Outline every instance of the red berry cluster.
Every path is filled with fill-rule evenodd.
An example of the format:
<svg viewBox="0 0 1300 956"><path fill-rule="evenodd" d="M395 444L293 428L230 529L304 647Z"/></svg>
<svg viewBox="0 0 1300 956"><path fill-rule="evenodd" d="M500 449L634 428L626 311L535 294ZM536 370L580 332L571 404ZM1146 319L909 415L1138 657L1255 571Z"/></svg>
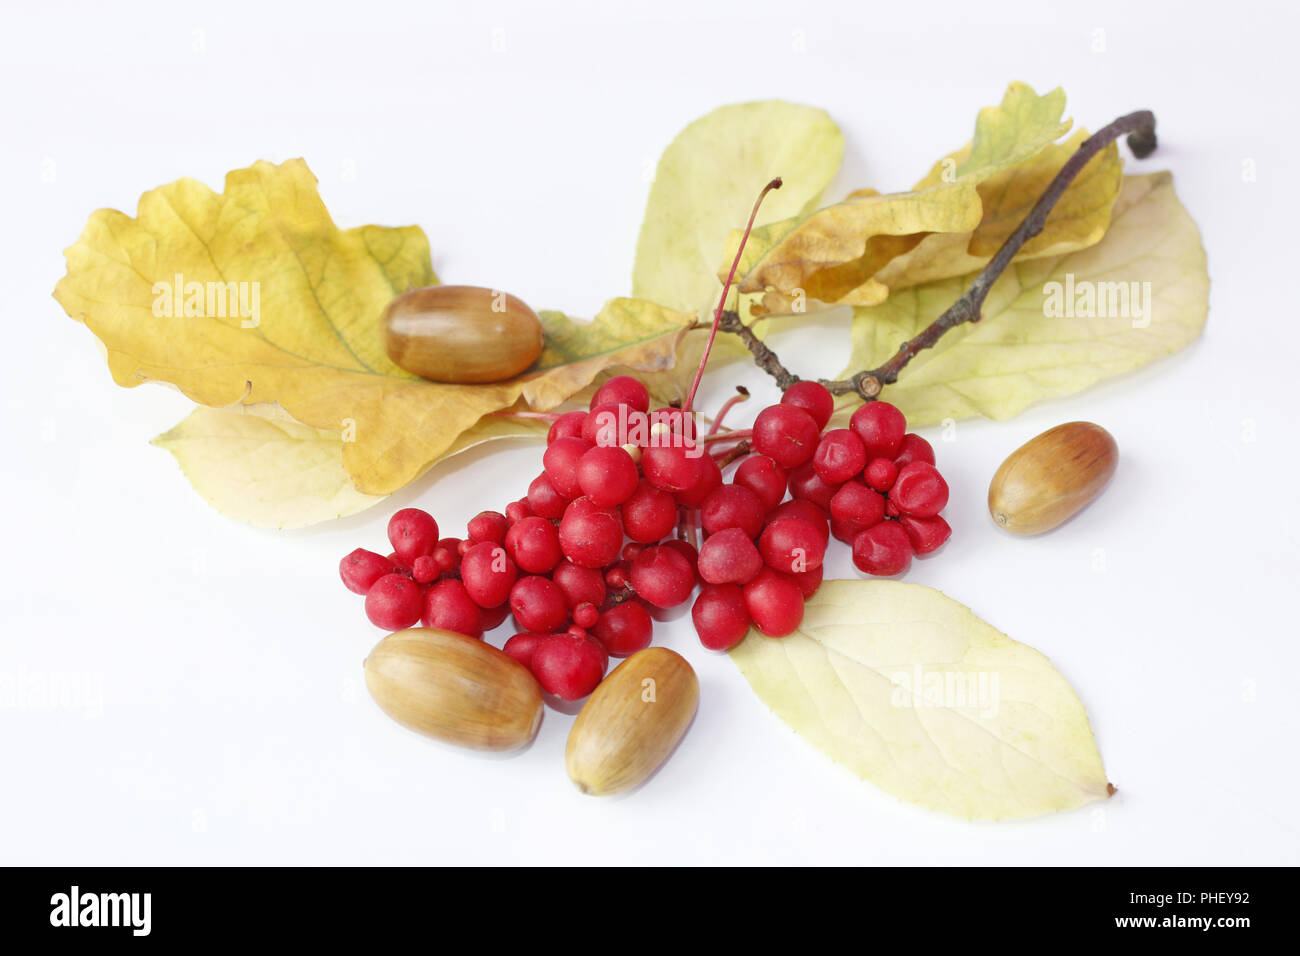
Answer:
<svg viewBox="0 0 1300 956"><path fill-rule="evenodd" d="M482 512L468 523L465 539L440 538L436 520L417 508L395 513L387 529L394 551L387 558L360 548L343 559L339 569L346 587L366 596L366 613L375 625L391 631L422 624L478 637L512 614L519 631L503 649L531 670L545 691L567 701L587 696L605 675L609 656L626 657L651 644L654 610L683 605L703 581L691 615L703 645L717 650L732 647L753 626L772 637L788 636L802 621L804 602L822 583L822 561L831 535L852 544L856 566L873 574L899 574L916 554L938 549L951 532L939 514L949 495L928 442L905 431L905 420L895 407L878 401L859 408L847 428L822 433L834 407L831 394L817 383L799 382L756 419L750 440L756 453L742 460L729 484L689 414L675 408L652 409L645 385L630 376L618 376L601 385L587 410L562 414L549 429L542 473L531 482L527 496L499 512ZM696 511L706 537L700 550L674 534L693 525Z"/></svg>

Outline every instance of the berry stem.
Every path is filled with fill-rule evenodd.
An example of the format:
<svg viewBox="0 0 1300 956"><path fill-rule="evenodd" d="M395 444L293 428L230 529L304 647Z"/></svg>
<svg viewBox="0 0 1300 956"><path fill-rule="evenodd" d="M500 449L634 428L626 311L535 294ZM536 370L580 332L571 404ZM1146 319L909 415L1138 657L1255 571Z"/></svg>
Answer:
<svg viewBox="0 0 1300 956"><path fill-rule="evenodd" d="M717 433L721 427L726 416L735 405L745 401L751 396L748 389L743 386L736 386L737 394L726 401L721 407L716 417L709 428L707 435L711 436Z"/></svg>
<svg viewBox="0 0 1300 956"><path fill-rule="evenodd" d="M720 297L710 329L710 333L695 376L683 407L685 414L690 412L718 331L720 320L726 304L727 297L747 241L757 216L762 201L769 192L782 186L782 179L778 176L764 186L754 204Z"/></svg>

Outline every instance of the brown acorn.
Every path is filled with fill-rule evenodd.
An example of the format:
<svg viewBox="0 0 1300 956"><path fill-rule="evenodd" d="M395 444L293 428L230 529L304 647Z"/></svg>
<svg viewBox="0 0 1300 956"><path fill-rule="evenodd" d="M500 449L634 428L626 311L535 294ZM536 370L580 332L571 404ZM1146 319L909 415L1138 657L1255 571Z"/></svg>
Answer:
<svg viewBox="0 0 1300 956"><path fill-rule="evenodd" d="M1088 422L1073 422L1057 426L1039 435L1013 452L998 469L990 484L988 502L990 512L997 525L1015 534L1032 535L1048 531L1060 525L1080 511L1100 493L1115 472L1118 460L1116 441L1104 428Z"/></svg>
<svg viewBox="0 0 1300 956"><path fill-rule="evenodd" d="M444 285L411 290L395 298L386 308L382 320L387 355L399 367L429 380L451 383L486 383L513 378L534 364L543 350L543 328L537 314L519 298L500 291L477 287Z"/></svg>
<svg viewBox="0 0 1300 956"><path fill-rule="evenodd" d="M427 628L415 628L391 633L376 645L364 662L366 686L374 700L389 717L412 730L449 743L480 750L507 751L523 747L535 738L542 718L543 704L540 689L532 675L510 656L480 640L452 632Z"/></svg>

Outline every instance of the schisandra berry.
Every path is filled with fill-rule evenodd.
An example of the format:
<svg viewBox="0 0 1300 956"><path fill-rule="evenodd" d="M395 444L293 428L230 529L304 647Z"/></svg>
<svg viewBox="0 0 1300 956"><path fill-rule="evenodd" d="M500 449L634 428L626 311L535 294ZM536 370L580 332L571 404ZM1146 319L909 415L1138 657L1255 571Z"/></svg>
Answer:
<svg viewBox="0 0 1300 956"><path fill-rule="evenodd" d="M565 701L579 700L590 694L603 678L607 661L607 653L595 639L567 634L551 634L541 640L531 656L531 669L543 690Z"/></svg>
<svg viewBox="0 0 1300 956"><path fill-rule="evenodd" d="M692 620L702 645L713 650L727 650L743 640L751 625L751 620L742 589L736 584L708 584L701 590L692 607Z"/></svg>
<svg viewBox="0 0 1300 956"><path fill-rule="evenodd" d="M788 478L785 470L765 455L754 454L744 459L737 468L732 480L734 484L747 487L757 495L761 502L765 511L769 511L780 503L785 496Z"/></svg>
<svg viewBox="0 0 1300 956"><path fill-rule="evenodd" d="M804 610L804 598L799 586L792 579L765 567L754 579L744 586L743 591L746 607L755 626L768 637L784 637L793 632L802 621Z"/></svg>
<svg viewBox="0 0 1300 956"><path fill-rule="evenodd" d="M822 583L824 574L824 565L820 565L807 571L791 574L790 577L799 588L805 599L811 598L816 592Z"/></svg>
<svg viewBox="0 0 1300 956"><path fill-rule="evenodd" d="M387 532L390 543L404 566L410 567L416 558L430 553L437 545L439 538L437 522L425 511L415 508L408 508L397 511L390 519L387 528Z"/></svg>
<svg viewBox="0 0 1300 956"><path fill-rule="evenodd" d="M621 560L629 562L633 561L644 549L644 544L631 541L625 545L620 553Z"/></svg>
<svg viewBox="0 0 1300 956"><path fill-rule="evenodd" d="M786 517L769 523L763 531L759 543L759 550L767 567L784 574L798 573L821 565L825 554L826 542L817 526L800 518Z"/></svg>
<svg viewBox="0 0 1300 956"><path fill-rule="evenodd" d="M415 559L412 566L412 576L415 581L421 584L428 584L434 581L441 572L437 559L432 555L424 555Z"/></svg>
<svg viewBox="0 0 1300 956"><path fill-rule="evenodd" d="M666 545L646 548L632 564L630 575L631 585L639 597L657 607L666 609L678 606L688 598L695 585L696 574L688 559L679 551Z"/></svg>
<svg viewBox="0 0 1300 956"><path fill-rule="evenodd" d="M526 498L511 503L506 507L505 512L507 519L511 525L532 516L531 508Z"/></svg>
<svg viewBox="0 0 1300 956"><path fill-rule="evenodd" d="M676 493L675 497L677 502L689 508L699 508L712 492L723 484L721 469L709 454L703 454L693 460L697 473L694 483L688 488Z"/></svg>
<svg viewBox="0 0 1300 956"><path fill-rule="evenodd" d="M822 436L812 459L814 469L819 477L829 485L839 485L859 475L867 465L866 450L860 438L851 429L835 429Z"/></svg>
<svg viewBox="0 0 1300 956"><path fill-rule="evenodd" d="M929 554L942 546L951 535L951 528L943 517L920 518L905 514L899 516L898 523L906 533L916 555Z"/></svg>
<svg viewBox="0 0 1300 956"><path fill-rule="evenodd" d="M645 477L656 487L673 495L693 488L705 475L697 465L698 458L705 454L702 448L693 445L689 447L678 444L646 447L643 451L641 467Z"/></svg>
<svg viewBox="0 0 1300 956"><path fill-rule="evenodd" d="M621 447L599 446L587 451L578 462L577 469L578 482L583 494L600 507L611 508L622 504L630 498L637 489L640 478L638 469L630 454Z"/></svg>
<svg viewBox="0 0 1300 956"><path fill-rule="evenodd" d="M494 511L482 511L467 523L467 535L469 540L474 543L487 542L502 543L510 523L504 514Z"/></svg>
<svg viewBox="0 0 1300 956"><path fill-rule="evenodd" d="M509 598L509 605L516 621L521 629L538 633L552 633L564 623L568 616L568 608L562 591L549 579L535 574L519 578L512 587Z"/></svg>
<svg viewBox="0 0 1300 956"><path fill-rule="evenodd" d="M382 629L396 631L414 626L420 620L423 609L421 586L403 574L391 573L378 578L367 591L365 601L365 612L371 622Z"/></svg>
<svg viewBox="0 0 1300 956"><path fill-rule="evenodd" d="M505 603L518 576L517 567L503 546L488 542L483 542L470 548L462 560L461 569L461 579L471 599L482 608L495 608Z"/></svg>
<svg viewBox="0 0 1300 956"><path fill-rule="evenodd" d="M751 442L755 450L771 458L783 468L792 469L808 461L815 451L821 430L812 416L802 409L792 405L777 404L766 408L758 414L753 425Z"/></svg>
<svg viewBox="0 0 1300 956"><path fill-rule="evenodd" d="M642 603L636 600L630 600L614 606L600 615L592 630L593 635L604 645L611 656L626 657L648 646L652 641L653 619Z"/></svg>
<svg viewBox="0 0 1300 956"><path fill-rule="evenodd" d="M347 589L363 596L380 577L397 571L397 566L386 557L359 547L343 558L339 566L340 576Z"/></svg>
<svg viewBox="0 0 1300 956"><path fill-rule="evenodd" d="M591 409L583 426L582 437L593 445L605 447L616 447L623 444L628 433L647 429L646 415L622 403L605 403Z"/></svg>
<svg viewBox="0 0 1300 956"><path fill-rule="evenodd" d="M623 543L623 530L618 510L599 507L586 497L579 497L568 506L559 527L558 540L564 556L576 564L592 568L604 567L617 559Z"/></svg>
<svg viewBox="0 0 1300 956"><path fill-rule="evenodd" d="M581 628L588 629L593 628L600 616L600 612L595 605L589 602L584 602L573 609L572 617L575 625Z"/></svg>
<svg viewBox="0 0 1300 956"><path fill-rule="evenodd" d="M548 431L547 440L548 445L554 443L557 439L565 437L580 437L587 418L587 413L582 411L574 411L563 414L555 420Z"/></svg>
<svg viewBox="0 0 1300 956"><path fill-rule="evenodd" d="M507 654L531 671L533 657L537 649L547 636L527 632L523 632L514 635L506 641L502 649Z"/></svg>
<svg viewBox="0 0 1300 956"><path fill-rule="evenodd" d="M422 621L425 627L435 628L454 632L477 638L482 636L483 620L480 607L470 597L463 583L454 579L445 579L433 585L425 594Z"/></svg>
<svg viewBox="0 0 1300 956"><path fill-rule="evenodd" d="M768 515L767 524L784 517L798 517L817 527L822 536L824 542L828 542L830 535L826 513L821 508L809 501L803 500L792 500L782 504Z"/></svg>
<svg viewBox="0 0 1300 956"><path fill-rule="evenodd" d="M663 542L661 546L675 550L685 558L690 566L693 574L698 574L698 550L690 543L684 540L678 539L670 539Z"/></svg>
<svg viewBox="0 0 1300 956"><path fill-rule="evenodd" d="M824 429L834 410L834 397L821 383L803 380L795 383L785 390L780 401L784 404L801 408L813 418L819 430Z"/></svg>
<svg viewBox="0 0 1300 956"><path fill-rule="evenodd" d="M574 608L586 602L599 608L605 601L607 591L604 572L598 568L590 568L578 565L567 559L555 567L552 576L552 580L562 592L568 607Z"/></svg>
<svg viewBox="0 0 1300 956"><path fill-rule="evenodd" d="M633 494L620 506L624 532L632 541L644 544L657 542L671 533L676 526L677 516L677 505L672 495L656 487L647 480L642 478Z"/></svg>
<svg viewBox="0 0 1300 956"><path fill-rule="evenodd" d="M600 386L593 396L590 405L593 409L602 404L621 403L641 412L648 412L650 400L649 392L644 384L633 376L621 375L612 377Z"/></svg>
<svg viewBox="0 0 1300 956"><path fill-rule="evenodd" d="M503 602L500 606L489 608L482 608L480 614L482 623L480 628L484 632L491 631L504 622L511 612L508 603Z"/></svg>
<svg viewBox="0 0 1300 956"><path fill-rule="evenodd" d="M701 523L706 533L713 534L728 528L739 528L751 539L758 535L762 527L765 509L756 493L743 485L725 484L718 488L705 499L700 509Z"/></svg>
<svg viewBox="0 0 1300 956"><path fill-rule="evenodd" d="M912 461L899 470L897 478L889 493L889 500L894 503L901 512L919 518L935 517L946 505L949 495L949 486L934 466L922 461Z"/></svg>
<svg viewBox="0 0 1300 956"><path fill-rule="evenodd" d="M869 460L880 457L894 458L899 452L906 429L906 421L901 411L888 402L874 401L860 406L853 414L850 420L850 428L863 442Z"/></svg>
<svg viewBox="0 0 1300 956"><path fill-rule="evenodd" d="M546 473L544 471L530 483L527 496L528 505L534 515L548 519L559 519L570 501L555 489Z"/></svg>
<svg viewBox="0 0 1300 956"><path fill-rule="evenodd" d="M896 521L884 521L860 533L853 541L852 556L855 565L865 573L883 576L897 575L906 570L910 564L913 552L912 547L907 535Z"/></svg>
<svg viewBox="0 0 1300 956"><path fill-rule="evenodd" d="M563 557L559 533L553 523L539 516L530 516L519 521L512 526L505 537L505 549L518 567L527 573L543 574L551 571Z"/></svg>
<svg viewBox="0 0 1300 956"><path fill-rule="evenodd" d="M763 565L763 559L751 536L739 528L728 528L709 536L700 549L698 561L699 576L709 584L746 583L760 571Z"/></svg>
<svg viewBox="0 0 1300 956"><path fill-rule="evenodd" d="M818 473L810 461L793 469L789 476L789 488L792 498L811 502L822 509L828 508L830 500L839 486L827 483Z"/></svg>
<svg viewBox="0 0 1300 956"><path fill-rule="evenodd" d="M898 467L895 462L885 458L877 458L869 462L863 474L865 483L874 490L883 494L889 491L897 477Z"/></svg>
<svg viewBox="0 0 1300 956"><path fill-rule="evenodd" d="M884 496L861 483L855 481L846 483L832 497L829 510L832 518L844 522L850 522L861 525L862 531L884 519L886 500Z"/></svg>
<svg viewBox="0 0 1300 956"><path fill-rule="evenodd" d="M543 465L547 476L554 489L569 501L582 495L577 475L577 467L582 456L595 445L580 437L562 437L549 445L543 455Z"/></svg>
<svg viewBox="0 0 1300 956"><path fill-rule="evenodd" d="M631 568L631 562L625 561L619 561L605 569L604 578L607 587L616 590L622 590L631 586L630 572Z"/></svg>
<svg viewBox="0 0 1300 956"><path fill-rule="evenodd" d="M894 464L900 469L907 464L913 461L923 461L933 465L937 462L933 449L929 442L920 436L913 433L905 434L901 443L899 452L894 457Z"/></svg>

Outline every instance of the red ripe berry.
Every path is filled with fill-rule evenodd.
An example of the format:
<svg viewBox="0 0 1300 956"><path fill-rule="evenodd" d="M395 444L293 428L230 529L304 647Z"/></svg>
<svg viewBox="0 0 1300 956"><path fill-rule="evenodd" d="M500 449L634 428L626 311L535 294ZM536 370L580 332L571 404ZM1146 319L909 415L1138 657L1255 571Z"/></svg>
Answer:
<svg viewBox="0 0 1300 956"><path fill-rule="evenodd" d="M482 608L494 608L507 601L518 574L517 567L502 546L488 541L472 546L463 558L461 568L461 579L471 599Z"/></svg>
<svg viewBox="0 0 1300 956"><path fill-rule="evenodd" d="M415 508L406 508L398 511L391 517L387 527L388 539L403 565L410 567L416 558L430 553L438 544L438 524L426 511Z"/></svg>
<svg viewBox="0 0 1300 956"><path fill-rule="evenodd" d="M347 589L355 593L364 595L377 580L384 575L394 573L398 568L393 562L383 556L367 550L358 548L343 558L339 565L340 576Z"/></svg>
<svg viewBox="0 0 1300 956"><path fill-rule="evenodd" d="M894 463L900 469L907 464L913 461L923 461L933 465L936 461L933 449L929 442L920 436L913 433L906 433L903 438L898 454L894 458Z"/></svg>
<svg viewBox="0 0 1300 956"><path fill-rule="evenodd" d="M581 437L583 427L587 417L587 413L582 411L573 411L563 414L555 420L548 431L547 440L548 445L563 437Z"/></svg>
<svg viewBox="0 0 1300 956"><path fill-rule="evenodd" d="M805 600L812 597L821 585L824 573L824 564L806 571L789 575L799 588Z"/></svg>
<svg viewBox="0 0 1300 956"><path fill-rule="evenodd" d="M785 469L792 469L808 461L812 456L817 446L820 428L812 417L802 409L792 405L777 404L766 408L758 414L754 423L751 442L755 450L771 458Z"/></svg>
<svg viewBox="0 0 1300 956"><path fill-rule="evenodd" d="M558 564L562 557L560 537L553 523L539 516L529 516L512 525L505 538L505 549L518 567L527 573L540 574L549 572Z"/></svg>
<svg viewBox="0 0 1300 956"><path fill-rule="evenodd" d="M765 509L756 493L743 485L727 484L716 489L704 502L700 510L702 525L706 533L713 534L728 528L739 528L751 539L757 536L762 528Z"/></svg>
<svg viewBox="0 0 1300 956"><path fill-rule="evenodd" d="M469 540L475 543L486 542L502 543L510 523L504 514L494 511L482 511L467 523L467 533Z"/></svg>
<svg viewBox="0 0 1300 956"><path fill-rule="evenodd" d="M707 497L723 483L721 471L717 463L706 452L693 460L698 474L692 486L676 494L675 498L677 502L690 508L699 508Z"/></svg>
<svg viewBox="0 0 1300 956"><path fill-rule="evenodd" d="M730 649L742 640L750 629L751 620L742 588L735 584L708 584L701 591L692 608L692 620L702 645L709 649L722 651Z"/></svg>
<svg viewBox="0 0 1300 956"><path fill-rule="evenodd" d="M787 489L787 473L768 456L755 454L748 457L741 462L732 479L734 484L747 487L756 494L762 503L765 510L770 510L778 505L784 497Z"/></svg>
<svg viewBox="0 0 1300 956"><path fill-rule="evenodd" d="M632 542L625 544L620 554L621 560L631 562L644 550L644 545L640 543Z"/></svg>
<svg viewBox="0 0 1300 956"><path fill-rule="evenodd" d="M898 467L893 461L885 458L877 458L869 462L864 472L865 483L873 489L883 494L889 491L897 477Z"/></svg>
<svg viewBox="0 0 1300 956"><path fill-rule="evenodd" d="M510 615L510 609L508 603L504 602L495 608L484 608L480 609L481 623L481 631L486 632L495 629Z"/></svg>
<svg viewBox="0 0 1300 956"><path fill-rule="evenodd" d="M555 568L552 574L552 579L562 592L568 607L573 608L584 603L589 603L599 607L604 603L606 595L605 577L601 569L580 566L566 559Z"/></svg>
<svg viewBox="0 0 1300 956"><path fill-rule="evenodd" d="M574 624L580 628L587 629L592 628L600 617L600 613L596 606L588 602L584 602L573 609L573 618Z"/></svg>
<svg viewBox="0 0 1300 956"><path fill-rule="evenodd" d="M631 562L625 561L620 561L606 569L604 573L604 579L607 586L612 589L619 590L631 587L630 573Z"/></svg>
<svg viewBox="0 0 1300 956"><path fill-rule="evenodd" d="M392 552L385 559L392 564L397 571L409 572L410 568L402 562L396 552Z"/></svg>
<svg viewBox="0 0 1300 956"><path fill-rule="evenodd" d="M583 426L582 437L594 445L605 447L617 447L627 443L628 436L638 430L646 429L645 418L643 414L624 404L615 402L593 406Z"/></svg>
<svg viewBox="0 0 1300 956"><path fill-rule="evenodd" d="M607 654L601 645L590 637L580 637L569 634L551 634L542 639L533 652L531 659L531 669L543 690L565 701L579 700L590 694L603 678L607 661Z"/></svg>
<svg viewBox="0 0 1300 956"><path fill-rule="evenodd" d="M873 401L860 406L851 416L850 427L864 444L868 460L880 457L893 458L898 454L906 429L906 419L894 405L880 401Z"/></svg>
<svg viewBox="0 0 1300 956"><path fill-rule="evenodd" d="M649 435L652 439L650 445L662 445L681 444L683 439L693 440L696 436L694 416L678 408L666 407L652 410L648 416ZM658 424L665 427L657 429Z"/></svg>
<svg viewBox="0 0 1300 956"><path fill-rule="evenodd" d="M824 542L828 542L830 535L826 513L821 508L809 501L803 500L793 500L784 503L770 513L767 519L768 524L785 517L797 517L817 527L821 533Z"/></svg>
<svg viewBox="0 0 1300 956"><path fill-rule="evenodd" d="M919 518L935 517L946 505L949 495L949 486L934 466L920 461L914 461L900 469L896 480L889 493L889 498L901 512Z"/></svg>
<svg viewBox="0 0 1300 956"><path fill-rule="evenodd" d="M653 631L653 619L642 603L636 600L630 600L614 606L599 616L592 633L604 646L611 656L626 657L650 645Z"/></svg>
<svg viewBox="0 0 1300 956"><path fill-rule="evenodd" d="M531 508L526 498L518 501L512 502L507 506L505 511L508 521L511 525L528 517L532 516Z"/></svg>
<svg viewBox="0 0 1300 956"><path fill-rule="evenodd" d="M860 531L870 527L884 519L886 500L882 495L863 484L858 482L848 482L841 487L831 499L830 508L832 519L861 525Z"/></svg>
<svg viewBox="0 0 1300 956"><path fill-rule="evenodd" d="M695 585L696 574L688 559L677 549L665 546L648 547L631 565L630 581L637 595L649 603L660 608L672 608L686 601Z"/></svg>
<svg viewBox="0 0 1300 956"><path fill-rule="evenodd" d="M691 489L700 480L702 473L696 461L705 452L697 446L687 447L679 444L652 446L643 449L641 467L646 478L657 488L674 494Z"/></svg>
<svg viewBox="0 0 1300 956"><path fill-rule="evenodd" d="M565 437L558 439L547 447L543 455L543 463L546 474L553 488L567 499L571 500L582 494L577 475L577 466L583 455L595 445L580 437Z"/></svg>
<svg viewBox="0 0 1300 956"><path fill-rule="evenodd" d="M617 559L623 543L623 531L619 511L597 506L584 496L573 501L566 510L560 525L558 538L563 554L576 564L591 568L604 567Z"/></svg>
<svg viewBox="0 0 1300 956"><path fill-rule="evenodd" d="M578 482L583 493L595 504L601 507L610 508L623 504L636 491L640 476L637 466L628 452L621 447L598 446L587 451L580 460L577 467Z"/></svg>
<svg viewBox="0 0 1300 956"><path fill-rule="evenodd" d="M412 576L415 581L422 584L427 584L435 580L442 573L437 561L432 555L424 555L415 559L412 568Z"/></svg>
<svg viewBox="0 0 1300 956"><path fill-rule="evenodd" d="M906 533L916 555L929 554L942 546L951 535L951 528L943 517L919 518L908 515L900 515L898 523Z"/></svg>
<svg viewBox="0 0 1300 956"><path fill-rule="evenodd" d="M531 671L533 657L537 648L545 639L545 635L523 632L514 635L506 641L502 649L507 654Z"/></svg>
<svg viewBox="0 0 1300 956"><path fill-rule="evenodd" d="M530 483L527 498L530 510L534 515L548 519L557 519L561 517L569 501L555 489L546 473L544 472Z"/></svg>
<svg viewBox="0 0 1300 956"><path fill-rule="evenodd" d="M692 573L698 575L698 550L689 542L679 539L674 538L663 542L661 547L669 548L676 551L686 559L691 567Z"/></svg>
<svg viewBox="0 0 1300 956"><path fill-rule="evenodd" d="M769 568L764 568L753 580L744 586L743 591L746 607L755 626L768 637L784 637L793 632L803 620L804 600L800 588L791 578L777 573Z"/></svg>
<svg viewBox="0 0 1300 956"><path fill-rule="evenodd" d="M699 553L698 566L699 576L706 582L713 584L735 583L743 584L749 581L763 568L763 558L749 535L740 528L728 528L711 535L705 541Z"/></svg>
<svg viewBox="0 0 1300 956"><path fill-rule="evenodd" d="M826 542L817 526L800 518L786 517L769 523L763 531L759 543L759 550L767 566L784 574L799 573L821 565L825 554Z"/></svg>
<svg viewBox="0 0 1300 956"><path fill-rule="evenodd" d="M819 430L824 429L834 410L834 399L830 392L819 383L805 380L797 382L784 391L780 403L797 407L808 413L813 419Z"/></svg>
<svg viewBox="0 0 1300 956"><path fill-rule="evenodd" d="M852 556L854 564L865 573L883 576L899 575L909 567L913 551L907 535L896 521L883 521L860 533L854 540L852 547Z"/></svg>
<svg viewBox="0 0 1300 956"><path fill-rule="evenodd" d="M633 494L620 507L625 534L635 542L652 543L661 540L673 531L677 520L677 505L671 494L656 487L647 480L642 478Z"/></svg>
<svg viewBox="0 0 1300 956"><path fill-rule="evenodd" d="M822 436L812 459L814 470L827 484L837 485L858 476L866 466L867 460L865 449L860 439L849 429L835 429Z"/></svg>
<svg viewBox="0 0 1300 956"><path fill-rule="evenodd" d="M832 517L830 524L831 534L835 539L851 546L857 535L871 526L856 521Z"/></svg>
<svg viewBox="0 0 1300 956"><path fill-rule="evenodd" d="M550 579L535 575L519 577L511 590L509 600L510 607L517 623L524 630L540 633L551 633L558 629L569 615L563 592Z"/></svg>
<svg viewBox="0 0 1300 956"><path fill-rule="evenodd" d="M420 619L423 607L420 585L403 574L391 573L379 577L366 592L365 611L370 621L380 628L391 631L400 630L414 626Z"/></svg>
<svg viewBox="0 0 1300 956"><path fill-rule="evenodd" d="M432 586L426 593L422 622L425 627L441 629L477 638L482 636L483 620L480 607L470 597L463 583L454 579L446 579Z"/></svg>
<svg viewBox="0 0 1300 956"><path fill-rule="evenodd" d="M458 550L459 542L457 542L457 547L450 548L442 544L433 551L431 557L435 561L440 573L458 567L461 557Z"/></svg>
<svg viewBox="0 0 1300 956"><path fill-rule="evenodd" d="M812 463L808 462L791 470L789 477L789 489L793 498L810 502L825 510L839 486L826 483L815 469Z"/></svg>
<svg viewBox="0 0 1300 956"><path fill-rule="evenodd" d="M621 403L641 412L648 412L650 397L646 386L632 376L621 375L612 377L600 386L593 396L589 406L593 409L604 404Z"/></svg>

